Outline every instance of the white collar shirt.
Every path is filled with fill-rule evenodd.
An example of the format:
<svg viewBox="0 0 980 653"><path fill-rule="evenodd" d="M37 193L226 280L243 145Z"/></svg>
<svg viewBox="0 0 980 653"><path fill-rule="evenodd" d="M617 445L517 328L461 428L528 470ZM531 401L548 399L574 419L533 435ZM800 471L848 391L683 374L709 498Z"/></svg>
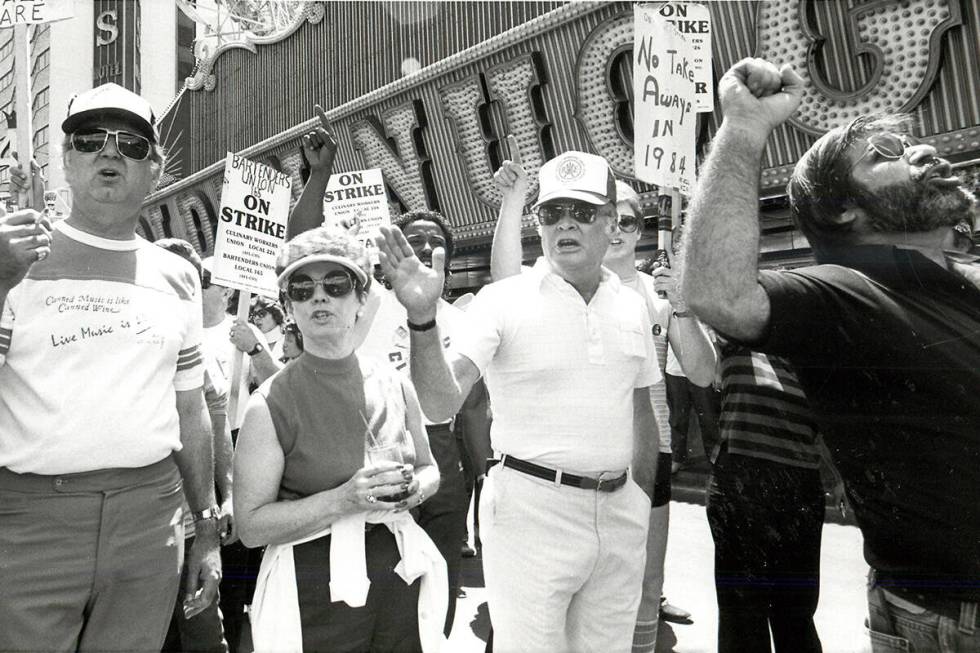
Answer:
<svg viewBox="0 0 980 653"><path fill-rule="evenodd" d="M622 285L617 276L603 268L601 281L591 301L586 303L573 286L555 273L543 258L530 271L483 287L469 308L470 328L464 333L457 333L453 349L473 362L486 378L494 416L491 438L495 451L565 471L589 474L626 469L631 462L633 450L633 389L649 387L662 379L652 339L650 322L644 301L635 291Z"/></svg>

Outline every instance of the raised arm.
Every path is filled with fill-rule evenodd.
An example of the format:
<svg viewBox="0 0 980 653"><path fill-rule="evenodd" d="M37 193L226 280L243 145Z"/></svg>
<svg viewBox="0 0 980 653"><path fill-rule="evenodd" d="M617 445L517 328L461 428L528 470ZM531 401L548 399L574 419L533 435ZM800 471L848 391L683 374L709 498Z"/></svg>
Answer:
<svg viewBox="0 0 980 653"><path fill-rule="evenodd" d="M302 137L302 145L304 154L311 167L311 174L289 218L287 225L287 239L291 239L300 233L320 226L323 221L323 198L332 170L338 146L330 131L330 125L323 110L320 105L315 105L314 109L322 125Z"/></svg>
<svg viewBox="0 0 980 653"><path fill-rule="evenodd" d="M705 322L720 331L741 340L752 341L762 336L768 326L770 310L768 297L757 281L759 240L758 207L758 183L763 153L770 133L794 113L802 98L803 81L788 64L781 68L760 59L743 59L732 67L719 82L719 93L724 119L714 139L695 191L686 228L682 269L682 293L691 309Z"/></svg>
<svg viewBox="0 0 980 653"><path fill-rule="evenodd" d="M401 304L406 308L411 338L411 374L423 411L428 418L437 422L451 419L459 410L471 388L480 375L475 364L465 357L455 357L452 361L448 360L436 321L437 304L443 288L445 251L439 247L433 252L431 269L422 264L414 253L401 231L397 228L381 227L381 235L377 238L381 268Z"/></svg>
<svg viewBox="0 0 980 653"><path fill-rule="evenodd" d="M510 134L507 138L511 159L504 161L501 167L494 175L494 180L502 193L502 201L492 240L490 269L492 281L498 281L506 277L519 274L523 256L521 237L521 218L529 184L527 174L522 164L516 138Z"/></svg>
<svg viewBox="0 0 980 653"><path fill-rule="evenodd" d="M657 291L665 293L673 311L668 324L668 340L686 377L697 386L704 387L710 386L714 379L716 363L716 353L710 338L698 319L689 309L687 303L679 291L678 275L674 268L660 267L653 271L654 285Z"/></svg>

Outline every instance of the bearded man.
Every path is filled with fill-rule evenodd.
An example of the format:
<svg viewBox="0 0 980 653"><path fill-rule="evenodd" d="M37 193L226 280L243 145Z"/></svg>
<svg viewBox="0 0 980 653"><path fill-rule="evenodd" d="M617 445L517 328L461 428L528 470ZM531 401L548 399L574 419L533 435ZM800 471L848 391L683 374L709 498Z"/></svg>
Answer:
<svg viewBox="0 0 980 653"><path fill-rule="evenodd" d="M966 651L980 650L977 610L980 593L980 334L980 268L977 257L955 251L961 225L974 226L975 200L932 146L911 139L909 121L901 117L861 117L820 137L797 163L787 191L794 217L812 246L819 265L787 272L758 271L758 178L768 135L795 112L803 95L802 79L787 65L781 68L757 58L738 62L718 84L724 116L695 194L687 233L683 293L697 316L730 338L754 349L787 358L794 366L844 483L865 540L865 556L871 568L868 591L872 648Z"/></svg>

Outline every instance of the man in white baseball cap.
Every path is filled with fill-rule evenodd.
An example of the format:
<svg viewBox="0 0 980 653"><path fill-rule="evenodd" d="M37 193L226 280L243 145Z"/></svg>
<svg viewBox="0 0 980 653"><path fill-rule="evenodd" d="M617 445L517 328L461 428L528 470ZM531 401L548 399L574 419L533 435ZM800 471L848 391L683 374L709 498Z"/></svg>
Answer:
<svg viewBox="0 0 980 653"><path fill-rule="evenodd" d="M494 417L490 441L501 462L489 470L480 508L485 579L496 650L629 651L640 597L646 539L658 450L658 435L649 400L649 387L661 380L647 310L641 297L601 265L617 218L615 186L611 171L603 157L571 150L546 163L540 170L540 195L535 207L544 256L527 272L484 287L470 305L471 328L458 335L449 353L444 353L435 313L442 282L442 251L436 250L431 268L421 264L399 231L384 229L379 244L383 271L406 309L411 340L411 372L426 415L438 420L455 415L476 379L486 375Z"/></svg>
<svg viewBox="0 0 980 653"><path fill-rule="evenodd" d="M131 92L110 83L83 93L72 100L65 122L63 165L74 200L70 215L51 229L36 211L19 211L0 218L0 425L0 495L4 496L0 533L0 650L160 650L177 593L183 552L182 499L185 494L196 523L196 539L189 553L189 579L182 607L188 617L201 612L214 599L220 577L218 509L215 502L210 424L203 397L201 282L195 269L185 260L135 235L142 203L158 182L164 163L150 104Z"/></svg>

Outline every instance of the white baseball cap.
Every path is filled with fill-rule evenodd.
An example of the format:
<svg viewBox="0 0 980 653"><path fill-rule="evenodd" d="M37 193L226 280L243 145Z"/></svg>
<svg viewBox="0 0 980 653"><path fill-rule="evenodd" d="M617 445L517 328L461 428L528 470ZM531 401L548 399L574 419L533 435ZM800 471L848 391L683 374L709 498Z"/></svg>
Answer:
<svg viewBox="0 0 980 653"><path fill-rule="evenodd" d="M107 117L118 117L130 122L136 131L154 143L160 142L156 127L156 118L149 103L138 95L114 83L107 83L74 96L69 100L68 114L62 125L63 133L71 134L89 120Z"/></svg>
<svg viewBox="0 0 980 653"><path fill-rule="evenodd" d="M616 201L615 181L611 170L606 160L600 156L578 151L568 151L552 159L543 165L539 172L539 196L534 208L546 202L557 199L568 199L579 200L599 206Z"/></svg>

